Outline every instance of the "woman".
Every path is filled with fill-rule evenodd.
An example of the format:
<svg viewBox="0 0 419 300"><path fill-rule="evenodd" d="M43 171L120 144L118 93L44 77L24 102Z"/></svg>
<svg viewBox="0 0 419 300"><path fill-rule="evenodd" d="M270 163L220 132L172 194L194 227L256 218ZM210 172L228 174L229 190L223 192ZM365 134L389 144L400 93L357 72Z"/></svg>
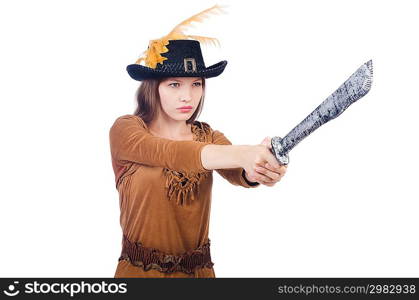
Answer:
<svg viewBox="0 0 419 300"><path fill-rule="evenodd" d="M216 170L219 174L233 184L247 188L255 188L261 184L272 186L282 178L286 171L286 167L280 166L270 151L270 138L265 138L261 145L232 145L222 132L212 129L208 123L195 120L201 111L204 99L205 79L221 75L228 61L222 61L207 68L203 60L199 40L169 39L164 43L168 51L156 53L164 55L164 60L154 65L143 66L137 63L128 66L127 71L132 78L142 82L137 93L138 108L133 115L124 115L116 119L109 132L112 161L121 209L120 221L123 233L121 254L114 277L215 277L210 251L210 240L208 236L212 182L212 170Z"/></svg>

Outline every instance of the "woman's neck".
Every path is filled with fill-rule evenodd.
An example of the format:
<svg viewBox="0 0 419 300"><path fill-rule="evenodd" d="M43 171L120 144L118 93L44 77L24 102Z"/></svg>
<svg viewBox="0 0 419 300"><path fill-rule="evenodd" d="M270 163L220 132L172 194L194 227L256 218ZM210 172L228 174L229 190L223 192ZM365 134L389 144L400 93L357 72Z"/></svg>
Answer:
<svg viewBox="0 0 419 300"><path fill-rule="evenodd" d="M191 124L187 124L186 121L178 121L171 119L169 120L165 120L161 118L157 118L150 122L148 127L151 133L155 135L171 139L178 139L189 138L191 135Z"/></svg>

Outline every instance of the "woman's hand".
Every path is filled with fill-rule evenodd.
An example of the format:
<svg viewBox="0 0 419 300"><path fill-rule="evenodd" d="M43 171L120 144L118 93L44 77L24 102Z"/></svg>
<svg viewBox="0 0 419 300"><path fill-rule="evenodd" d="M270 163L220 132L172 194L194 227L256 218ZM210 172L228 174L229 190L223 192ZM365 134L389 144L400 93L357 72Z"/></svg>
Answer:
<svg viewBox="0 0 419 300"><path fill-rule="evenodd" d="M270 150L272 148L271 141L271 137L266 137L260 145L253 146L249 146L250 151L246 151L248 155L244 155L244 163L245 175L248 180L252 182L258 182L267 186L273 186L282 179L286 172L288 165L280 165L275 157ZM263 148L259 147L263 144Z"/></svg>

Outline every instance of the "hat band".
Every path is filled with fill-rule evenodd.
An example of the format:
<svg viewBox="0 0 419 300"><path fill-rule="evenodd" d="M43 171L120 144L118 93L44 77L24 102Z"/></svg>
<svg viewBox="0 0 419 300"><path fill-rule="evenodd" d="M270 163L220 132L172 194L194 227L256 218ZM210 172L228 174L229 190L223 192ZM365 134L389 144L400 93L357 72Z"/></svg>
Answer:
<svg viewBox="0 0 419 300"><path fill-rule="evenodd" d="M204 70L205 70L205 65L201 64L198 62L193 58L185 58L183 62L181 64L180 62L170 63L164 62L163 65L155 69L157 71L165 72L186 73L191 73L198 72Z"/></svg>

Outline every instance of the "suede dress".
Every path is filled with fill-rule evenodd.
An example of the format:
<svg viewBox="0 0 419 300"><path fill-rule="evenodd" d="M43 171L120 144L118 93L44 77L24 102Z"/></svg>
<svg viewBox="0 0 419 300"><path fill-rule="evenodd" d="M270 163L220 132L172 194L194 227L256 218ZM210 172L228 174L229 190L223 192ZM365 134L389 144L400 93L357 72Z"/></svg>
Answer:
<svg viewBox="0 0 419 300"><path fill-rule="evenodd" d="M146 124L139 116L127 114L119 117L115 120L109 131L112 166L115 176L115 184L119 195L120 223L122 230L122 251L118 261L114 277L162 277L215 278L214 263L210 260L209 247L209 226L213 172L204 168L201 161L201 149L208 144L231 145L230 141L219 130L213 130L207 122L194 121L191 125L193 140L172 140L152 135ZM234 185L252 189L260 185L256 182L250 182L244 177L244 168L216 169L219 174ZM192 265L193 258L190 259L191 267L178 264L181 257L192 253L199 254ZM127 254L141 251L142 257ZM175 262L176 268L169 262Z"/></svg>

